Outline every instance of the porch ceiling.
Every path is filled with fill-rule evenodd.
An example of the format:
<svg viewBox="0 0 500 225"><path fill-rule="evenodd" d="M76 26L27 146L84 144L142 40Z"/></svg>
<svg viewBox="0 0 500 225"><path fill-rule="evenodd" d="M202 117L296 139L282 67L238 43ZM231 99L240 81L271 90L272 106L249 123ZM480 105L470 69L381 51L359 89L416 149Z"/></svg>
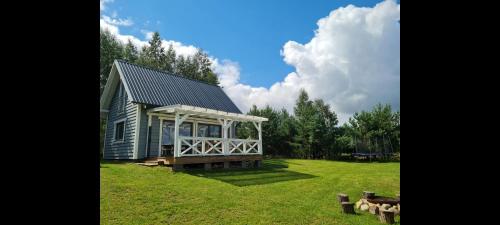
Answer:
<svg viewBox="0 0 500 225"><path fill-rule="evenodd" d="M166 106L149 109L148 112L153 113L176 113L194 115L203 116L203 117L219 119L230 119L234 121L240 121L247 122L245 121L254 122L259 122L268 121L267 118L241 114L227 112L200 107L184 105L176 104L177 105Z"/></svg>

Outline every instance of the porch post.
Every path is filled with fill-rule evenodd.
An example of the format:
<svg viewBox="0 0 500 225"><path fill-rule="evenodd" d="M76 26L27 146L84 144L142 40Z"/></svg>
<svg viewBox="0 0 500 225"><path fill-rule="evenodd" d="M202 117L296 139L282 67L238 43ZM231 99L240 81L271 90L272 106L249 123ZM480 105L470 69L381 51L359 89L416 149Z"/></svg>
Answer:
<svg viewBox="0 0 500 225"><path fill-rule="evenodd" d="M227 120L225 119L223 119L223 127L222 125L223 131L223 137L224 143L223 141L224 147L224 155L229 155L229 146L227 130Z"/></svg>
<svg viewBox="0 0 500 225"><path fill-rule="evenodd" d="M262 125L261 127L262 123L263 122L258 122L258 131L259 139L258 150L261 155L262 153Z"/></svg>
<svg viewBox="0 0 500 225"><path fill-rule="evenodd" d="M225 155L229 155L229 147L228 130L231 125L233 122L233 120L229 121L227 120L229 119L222 119L221 121L220 117L218 120L221 125L223 130L222 131L223 145L222 143L223 153Z"/></svg>
<svg viewBox="0 0 500 225"><path fill-rule="evenodd" d="M179 155L180 146L178 142L179 132L179 123L180 119L179 117L179 113L176 113L175 116L175 121L174 128L175 126L174 135L174 157L178 157Z"/></svg>
<svg viewBox="0 0 500 225"><path fill-rule="evenodd" d="M148 116L148 122L146 138L146 158L149 158L150 150L150 144L151 146L150 139L151 139L150 135L152 122L151 123L152 118L151 117L153 116L149 115Z"/></svg>

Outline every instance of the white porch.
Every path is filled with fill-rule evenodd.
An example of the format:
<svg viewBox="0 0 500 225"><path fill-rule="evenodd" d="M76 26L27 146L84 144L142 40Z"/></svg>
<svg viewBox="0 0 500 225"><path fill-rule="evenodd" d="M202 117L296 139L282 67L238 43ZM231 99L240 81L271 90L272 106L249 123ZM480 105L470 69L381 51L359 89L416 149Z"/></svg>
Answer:
<svg viewBox="0 0 500 225"><path fill-rule="evenodd" d="M147 137L151 136L152 117L157 116L160 122L159 149L157 157L163 157L161 153L166 142L172 146L173 154L171 154L174 158L200 156L229 156L262 155L262 122L269 120L266 118L220 111L198 107L182 105L164 106L147 110L148 120L148 130ZM229 131L237 122L251 122L257 131L258 135L258 139L238 139L234 137L234 129L231 136ZM215 131L220 130L219 135L209 137L201 135L200 130L203 127L208 129L209 125ZM163 135L164 126L173 126L173 134ZM180 129L184 122L189 123L189 131ZM169 135L173 135L172 141L168 140L163 140L165 136L169 137ZM148 140L148 149L152 148L151 147Z"/></svg>

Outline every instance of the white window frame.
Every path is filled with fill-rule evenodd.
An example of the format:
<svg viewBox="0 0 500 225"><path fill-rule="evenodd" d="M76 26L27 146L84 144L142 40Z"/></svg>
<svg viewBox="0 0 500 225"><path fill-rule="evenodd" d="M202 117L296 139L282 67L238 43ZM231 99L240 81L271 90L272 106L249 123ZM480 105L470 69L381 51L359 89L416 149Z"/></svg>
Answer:
<svg viewBox="0 0 500 225"><path fill-rule="evenodd" d="M113 133L113 137L112 139L113 143L124 143L125 141L126 124L126 120L128 120L125 118L123 119L119 119L121 120L114 121ZM119 123L120 123L122 122L124 123L123 130L123 136L122 140L116 140L115 137L116 137L117 125Z"/></svg>

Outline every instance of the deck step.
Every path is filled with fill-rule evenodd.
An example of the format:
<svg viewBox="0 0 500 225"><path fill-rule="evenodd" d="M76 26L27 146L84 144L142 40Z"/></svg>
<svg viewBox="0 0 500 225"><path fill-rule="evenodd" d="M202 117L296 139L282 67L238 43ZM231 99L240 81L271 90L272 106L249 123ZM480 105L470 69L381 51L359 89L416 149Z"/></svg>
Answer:
<svg viewBox="0 0 500 225"><path fill-rule="evenodd" d="M137 163L138 165L149 166L158 166L158 162L146 162L142 163Z"/></svg>

